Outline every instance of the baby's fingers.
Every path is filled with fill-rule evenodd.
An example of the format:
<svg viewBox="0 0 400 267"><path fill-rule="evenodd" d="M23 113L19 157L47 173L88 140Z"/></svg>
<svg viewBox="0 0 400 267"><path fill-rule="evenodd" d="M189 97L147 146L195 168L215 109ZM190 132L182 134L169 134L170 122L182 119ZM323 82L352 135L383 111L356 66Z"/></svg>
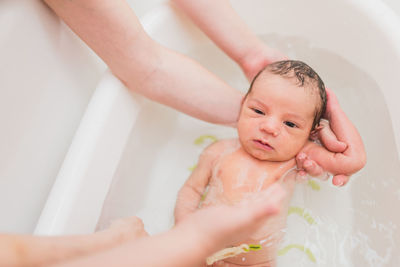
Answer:
<svg viewBox="0 0 400 267"><path fill-rule="evenodd" d="M336 186L344 186L349 181L350 177L351 176L345 175L335 175L332 180L332 183Z"/></svg>

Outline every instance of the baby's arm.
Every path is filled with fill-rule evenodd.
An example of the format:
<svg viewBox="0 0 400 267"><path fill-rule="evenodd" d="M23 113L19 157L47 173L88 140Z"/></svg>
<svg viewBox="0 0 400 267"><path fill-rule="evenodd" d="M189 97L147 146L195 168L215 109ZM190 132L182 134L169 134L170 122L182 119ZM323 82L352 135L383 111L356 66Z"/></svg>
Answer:
<svg viewBox="0 0 400 267"><path fill-rule="evenodd" d="M219 154L221 149L220 148L222 142L218 142L211 145L204 150L200 156L197 166L183 186L179 191L174 213L175 217L175 222L176 224L184 218L187 214L191 213L197 209L200 202L203 194L211 176L213 163Z"/></svg>
<svg viewBox="0 0 400 267"><path fill-rule="evenodd" d="M314 161L324 169L334 175L333 182L336 185L342 185L346 183L351 175L360 170L366 164L366 154L362 140L357 130L341 108L336 97L333 93L329 92L328 97L329 97L327 109L328 118L332 129L336 135L337 139L347 144L347 146L343 152L339 153L330 152L326 148L310 142L300 151L306 154L308 158ZM302 153L299 154L300 157Z"/></svg>

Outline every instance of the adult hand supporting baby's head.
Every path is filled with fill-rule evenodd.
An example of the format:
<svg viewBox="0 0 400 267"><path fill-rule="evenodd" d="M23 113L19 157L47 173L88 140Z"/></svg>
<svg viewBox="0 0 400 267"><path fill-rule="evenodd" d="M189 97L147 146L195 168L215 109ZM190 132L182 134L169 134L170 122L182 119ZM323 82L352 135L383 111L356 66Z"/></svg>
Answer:
<svg viewBox="0 0 400 267"><path fill-rule="evenodd" d="M310 146L302 150L296 157L298 168L303 170L302 174L308 173L312 176L318 176L322 174L324 169L333 174L332 183L337 186L344 186L349 180L350 176L364 167L366 163L366 154L362 140L357 130L341 108L337 99L333 92L328 88L326 88L327 94L327 106L325 116L329 121L329 125L325 125L319 132L319 138L324 147Z"/></svg>

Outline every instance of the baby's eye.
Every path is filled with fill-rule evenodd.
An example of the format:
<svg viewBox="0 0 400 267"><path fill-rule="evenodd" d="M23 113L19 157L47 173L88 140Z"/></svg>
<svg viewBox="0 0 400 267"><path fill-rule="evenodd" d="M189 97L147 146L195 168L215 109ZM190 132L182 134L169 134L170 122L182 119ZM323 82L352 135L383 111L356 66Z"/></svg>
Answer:
<svg viewBox="0 0 400 267"><path fill-rule="evenodd" d="M253 107L253 111L258 114L263 115L264 115L266 114L262 111L258 109L254 108Z"/></svg>
<svg viewBox="0 0 400 267"><path fill-rule="evenodd" d="M294 128L298 126L294 123L289 121L286 121L283 123L289 127Z"/></svg>

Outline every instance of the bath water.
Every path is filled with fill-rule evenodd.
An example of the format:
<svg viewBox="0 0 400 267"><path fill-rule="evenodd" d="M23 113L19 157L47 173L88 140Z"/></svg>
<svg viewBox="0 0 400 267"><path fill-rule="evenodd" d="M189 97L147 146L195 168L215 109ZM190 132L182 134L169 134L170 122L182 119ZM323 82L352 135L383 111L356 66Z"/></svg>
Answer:
<svg viewBox="0 0 400 267"><path fill-rule="evenodd" d="M367 73L359 66L353 64L344 58L325 49L315 46L306 40L296 36L283 36L273 34L260 37L267 43L284 52L291 58L305 61L318 72L326 84L336 93L342 107L358 129L364 141L368 158L365 168L353 176L349 184L342 188L333 187L330 180L325 182L316 180L297 186L289 211L286 233L278 258L278 266L291 266L295 263L297 267L319 266L334 267L366 266L377 267L386 266L395 267L400 266L400 214L398 210L400 202L400 165L389 114L382 93L373 78L375 73ZM147 101L142 110L113 179L113 183L104 205L98 228L103 228L114 218L136 215L142 218L147 230L152 234L167 230L173 225L173 210L178 191L190 174L202 150L214 140L235 137L236 133L234 129L210 124L197 120L158 104ZM242 92L247 91L249 84L237 66L211 43L199 43L198 47L187 54Z"/></svg>

